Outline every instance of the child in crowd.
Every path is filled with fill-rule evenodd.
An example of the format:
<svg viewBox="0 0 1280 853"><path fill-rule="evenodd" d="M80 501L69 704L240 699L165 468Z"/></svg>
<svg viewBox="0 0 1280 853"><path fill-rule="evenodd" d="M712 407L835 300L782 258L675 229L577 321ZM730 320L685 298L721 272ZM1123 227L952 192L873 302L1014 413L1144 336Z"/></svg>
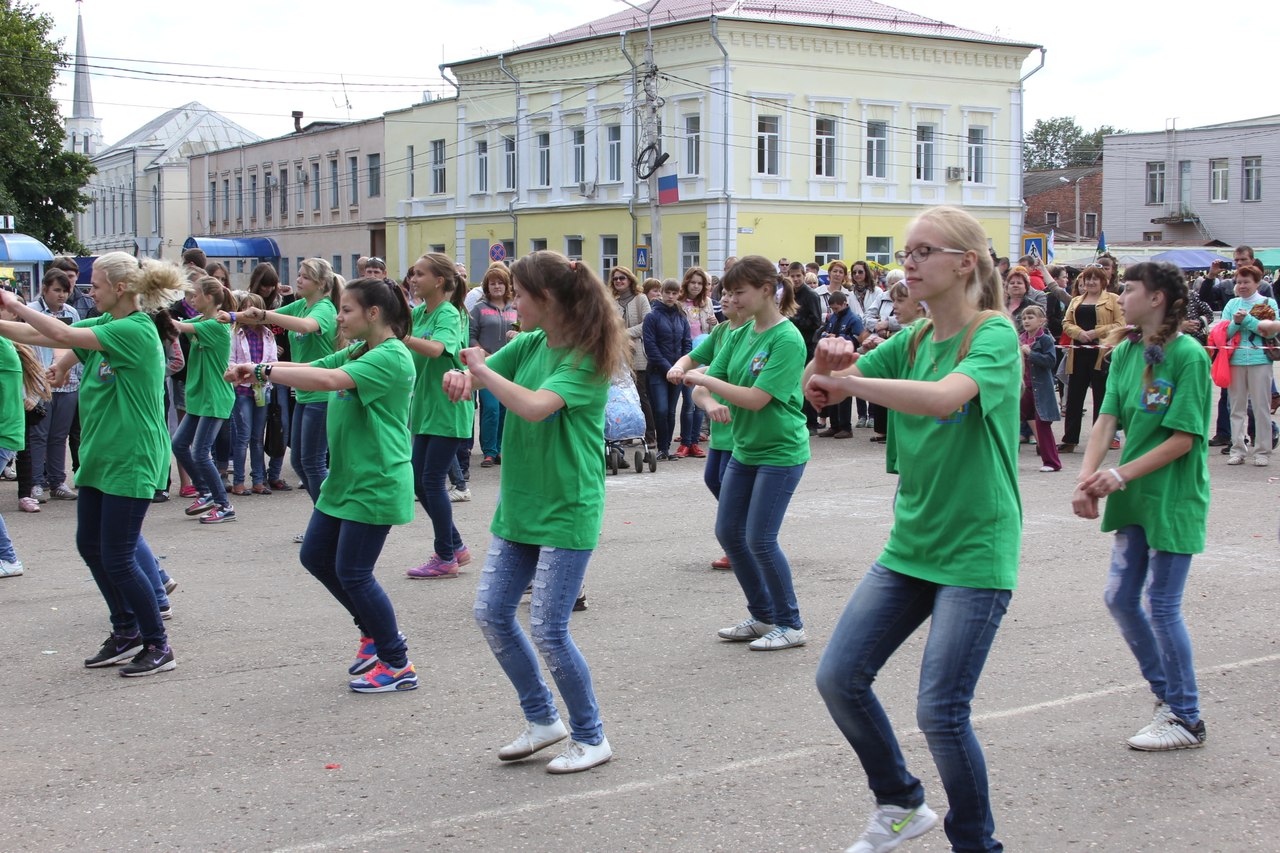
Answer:
<svg viewBox="0 0 1280 853"><path fill-rule="evenodd" d="M269 384L250 381L235 385L235 399L232 414L232 450L233 484L231 493L238 496L271 494L267 481L264 448ZM232 314L233 325L231 359L232 363L275 363L279 358L276 337L267 326L236 323ZM237 312L250 308L265 310L265 303L261 296L248 292L239 301ZM245 487L245 462L246 448L249 456L252 490Z"/></svg>
<svg viewBox="0 0 1280 853"><path fill-rule="evenodd" d="M1241 341L1231 356L1231 384L1229 388L1232 442L1228 461L1228 465L1242 465L1251 451L1254 465L1261 467L1269 464L1271 444L1268 439L1272 431L1271 405L1272 363L1263 347L1280 344L1274 337L1280 332L1276 301L1258 293L1261 275L1254 266L1240 266L1235 275L1235 297L1226 303L1222 316L1228 321L1227 334L1228 341L1239 333ZM1255 421L1255 438L1251 443L1247 430L1250 407Z"/></svg>
<svg viewBox="0 0 1280 853"><path fill-rule="evenodd" d="M643 283L643 291L651 306L657 304L661 298L662 280L650 277L645 279Z"/></svg>
<svg viewBox="0 0 1280 853"><path fill-rule="evenodd" d="M1019 337L1022 354L1025 360L1024 385L1021 402L1021 416L1023 421L1034 421L1037 448L1043 464L1039 471L1043 473L1060 471L1062 467L1054 439L1051 423L1061 419L1054 379L1057 357L1056 347L1053 338L1046 332L1047 312L1038 305L1026 305L1021 314L1022 330Z"/></svg>
<svg viewBox="0 0 1280 853"><path fill-rule="evenodd" d="M820 331L820 338L839 337L861 344L869 337L865 330L862 317L850 307L846 294L841 291L835 291L828 294L829 315ZM817 434L821 437L828 437L838 439L847 439L853 437L853 398L848 398L823 410L823 414L828 420L829 426Z"/></svg>
<svg viewBox="0 0 1280 853"><path fill-rule="evenodd" d="M928 316L927 308L917 299L911 296L901 274L901 270L893 270L888 277L892 282L888 287L887 300L889 304L888 317L877 322L877 332L866 339L859 352L869 352L906 326ZM883 406L873 403L868 406L872 419L873 435L870 440L873 444L887 442L888 412Z"/></svg>
<svg viewBox="0 0 1280 853"><path fill-rule="evenodd" d="M691 350L690 324L679 302L681 285L673 279L669 279L662 284L660 300L653 305L643 322L642 338L648 363L646 377L650 403L653 410L657 435L658 460L669 460L688 455L688 451L677 456L670 455L669 451L674 432L677 402L680 397L680 385L670 383L666 377L676 361Z"/></svg>

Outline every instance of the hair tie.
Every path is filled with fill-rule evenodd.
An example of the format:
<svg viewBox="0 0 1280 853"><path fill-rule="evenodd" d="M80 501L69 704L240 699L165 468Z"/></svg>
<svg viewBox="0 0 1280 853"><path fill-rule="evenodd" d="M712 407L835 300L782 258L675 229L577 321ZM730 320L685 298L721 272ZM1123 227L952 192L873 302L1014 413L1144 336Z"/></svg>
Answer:
<svg viewBox="0 0 1280 853"><path fill-rule="evenodd" d="M139 269L143 269L144 267L143 262L141 258L138 258L138 265Z"/></svg>
<svg viewBox="0 0 1280 853"><path fill-rule="evenodd" d="M1146 347L1144 351L1144 360L1146 364L1153 367L1162 363L1165 359L1165 352L1163 346L1159 344L1151 344Z"/></svg>
<svg viewBox="0 0 1280 853"><path fill-rule="evenodd" d="M570 268L575 271L577 270L577 261L571 259L569 262Z"/></svg>

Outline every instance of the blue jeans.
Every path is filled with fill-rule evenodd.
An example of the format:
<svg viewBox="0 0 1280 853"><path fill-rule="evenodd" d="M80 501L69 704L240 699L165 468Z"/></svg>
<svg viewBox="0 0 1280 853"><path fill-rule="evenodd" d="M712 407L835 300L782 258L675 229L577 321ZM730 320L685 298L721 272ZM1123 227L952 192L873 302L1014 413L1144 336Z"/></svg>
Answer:
<svg viewBox="0 0 1280 853"><path fill-rule="evenodd" d="M327 427L327 403L297 403L291 423L290 449L292 465L304 481L305 487L313 503L318 499L322 483L328 476L327 460L328 456Z"/></svg>
<svg viewBox="0 0 1280 853"><path fill-rule="evenodd" d="M878 804L912 808L925 801L922 783L908 771L891 723L871 687L878 673L894 652L928 619L932 619L921 662L916 722L924 733L950 804L944 827L954 851L1003 851L1001 843L995 839L985 759L970 722L971 701L988 654L1011 597L1011 591L945 586L913 578L874 564L850 597L818 666L817 685L833 719L857 754Z"/></svg>
<svg viewBox="0 0 1280 853"><path fill-rule="evenodd" d="M692 389L688 386L680 385L681 413L681 436L683 445L691 447L699 442L702 420L702 410L693 404L691 397Z"/></svg>
<svg viewBox="0 0 1280 853"><path fill-rule="evenodd" d="M1199 721L1198 696L1191 643L1181 612L1182 597L1191 563L1192 556L1149 549L1143 527L1132 525L1116 531L1105 595L1105 602L1157 699L1165 701L1180 719L1193 725ZM1145 592L1147 608L1141 607Z"/></svg>
<svg viewBox="0 0 1280 853"><path fill-rule="evenodd" d="M287 443L290 436L290 387L272 382L271 389L268 393L268 402L276 402L281 409L282 431ZM281 479L284 455L276 457L270 457L267 464L266 480L270 482Z"/></svg>
<svg viewBox="0 0 1280 853"><path fill-rule="evenodd" d="M704 474L704 483L711 492L718 500L720 496L721 488L727 467L731 458L731 451L708 449Z"/></svg>
<svg viewBox="0 0 1280 853"><path fill-rule="evenodd" d="M211 495L218 505L225 506L229 504L221 474L213 458L213 448L218 435L226 421L218 418L188 414L184 415L172 442L173 453L177 461L188 474L198 492L203 495Z"/></svg>
<svg viewBox="0 0 1280 853"><path fill-rule="evenodd" d="M792 582L790 566L777 541L777 536L789 502L803 474L805 466L749 466L731 457L721 483L715 533L745 594L750 615L761 622L796 629L803 627Z"/></svg>
<svg viewBox="0 0 1280 853"><path fill-rule="evenodd" d="M493 653L516 690L526 721L548 725L559 718L551 692L539 671L533 645L541 653L566 704L573 739L586 744L601 744L604 736L589 669L568 631L573 605L581 588L592 551L559 549L511 542L494 536L476 592L474 616ZM517 620L516 613L523 591L532 583L533 589L530 606L532 645Z"/></svg>
<svg viewBox="0 0 1280 853"><path fill-rule="evenodd" d="M450 467L456 460L456 449L462 439L432 435L413 435L411 460L414 476L415 494L427 512L432 523L434 536L434 553L444 561L452 560L458 550L463 547L463 542L453 522L452 504L448 496L445 483Z"/></svg>
<svg viewBox="0 0 1280 853"><path fill-rule="evenodd" d="M233 482L242 485L245 481L245 455L248 450L253 485L263 485L265 481L265 467L263 450L267 411L267 406L256 406L254 397L237 395L232 413L232 454Z"/></svg>
<svg viewBox="0 0 1280 853"><path fill-rule="evenodd" d="M169 605L169 600L164 588L164 582L167 578L167 574L161 569L158 561L145 539L139 534L135 551L135 558L139 569L146 577L156 598L157 606L161 608Z"/></svg>
<svg viewBox="0 0 1280 853"><path fill-rule="evenodd" d="M19 561L2 514L0 514L0 561L11 562ZM15 451L7 449L0 449L0 470L3 470L16 455Z"/></svg>
<svg viewBox="0 0 1280 853"><path fill-rule="evenodd" d="M362 636L372 638L377 646L378 657L391 668L400 669L408 664L408 645L399 631L394 609L389 598L374 576L374 568L390 529L390 525L371 525L333 517L314 509L300 552L300 560L303 566L326 587L333 596L351 615Z"/></svg>
<svg viewBox="0 0 1280 853"><path fill-rule="evenodd" d="M483 456L499 457L501 450L501 441L506 412L505 408L488 389L481 389L479 393L480 413L480 440Z"/></svg>
<svg viewBox="0 0 1280 853"><path fill-rule="evenodd" d="M680 386L668 382L664 373L657 369L650 368L646 373L646 379L650 404L652 408L657 437L657 448L659 452L669 452L674 433L676 410L676 404L680 394Z"/></svg>
<svg viewBox="0 0 1280 853"><path fill-rule="evenodd" d="M151 502L145 498L131 498L107 494L93 487L81 487L77 503L78 526L76 533L77 548L88 567L108 607L113 631L126 637L140 634L146 643L165 647L167 641L156 596L150 582L138 562L138 544L144 519Z"/></svg>
<svg viewBox="0 0 1280 853"><path fill-rule="evenodd" d="M28 433L34 484L51 490L66 482L66 457L68 436L78 408L78 392L54 392L46 405L47 415L31 427Z"/></svg>

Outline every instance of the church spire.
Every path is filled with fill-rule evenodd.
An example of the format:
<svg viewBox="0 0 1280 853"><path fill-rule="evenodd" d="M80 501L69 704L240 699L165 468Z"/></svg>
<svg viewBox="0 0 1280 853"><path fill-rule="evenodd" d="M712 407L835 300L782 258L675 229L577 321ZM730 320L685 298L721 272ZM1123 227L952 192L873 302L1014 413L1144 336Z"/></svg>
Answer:
<svg viewBox="0 0 1280 853"><path fill-rule="evenodd" d="M94 110L89 72L82 14L82 0L77 0L77 33L74 71L73 118L94 118Z"/></svg>

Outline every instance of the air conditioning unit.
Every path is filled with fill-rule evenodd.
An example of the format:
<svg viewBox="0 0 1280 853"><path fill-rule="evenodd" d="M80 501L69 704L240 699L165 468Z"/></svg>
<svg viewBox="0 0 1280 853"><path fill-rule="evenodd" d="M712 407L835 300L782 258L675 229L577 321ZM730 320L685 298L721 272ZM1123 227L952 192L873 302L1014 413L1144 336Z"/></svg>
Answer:
<svg viewBox="0 0 1280 853"><path fill-rule="evenodd" d="M596 181L586 181L584 182L580 182L578 186L578 194L584 197L591 198L595 195L597 187Z"/></svg>
<svg viewBox="0 0 1280 853"><path fill-rule="evenodd" d="M949 182L956 182L964 180L964 171L962 167L946 167L946 180Z"/></svg>

